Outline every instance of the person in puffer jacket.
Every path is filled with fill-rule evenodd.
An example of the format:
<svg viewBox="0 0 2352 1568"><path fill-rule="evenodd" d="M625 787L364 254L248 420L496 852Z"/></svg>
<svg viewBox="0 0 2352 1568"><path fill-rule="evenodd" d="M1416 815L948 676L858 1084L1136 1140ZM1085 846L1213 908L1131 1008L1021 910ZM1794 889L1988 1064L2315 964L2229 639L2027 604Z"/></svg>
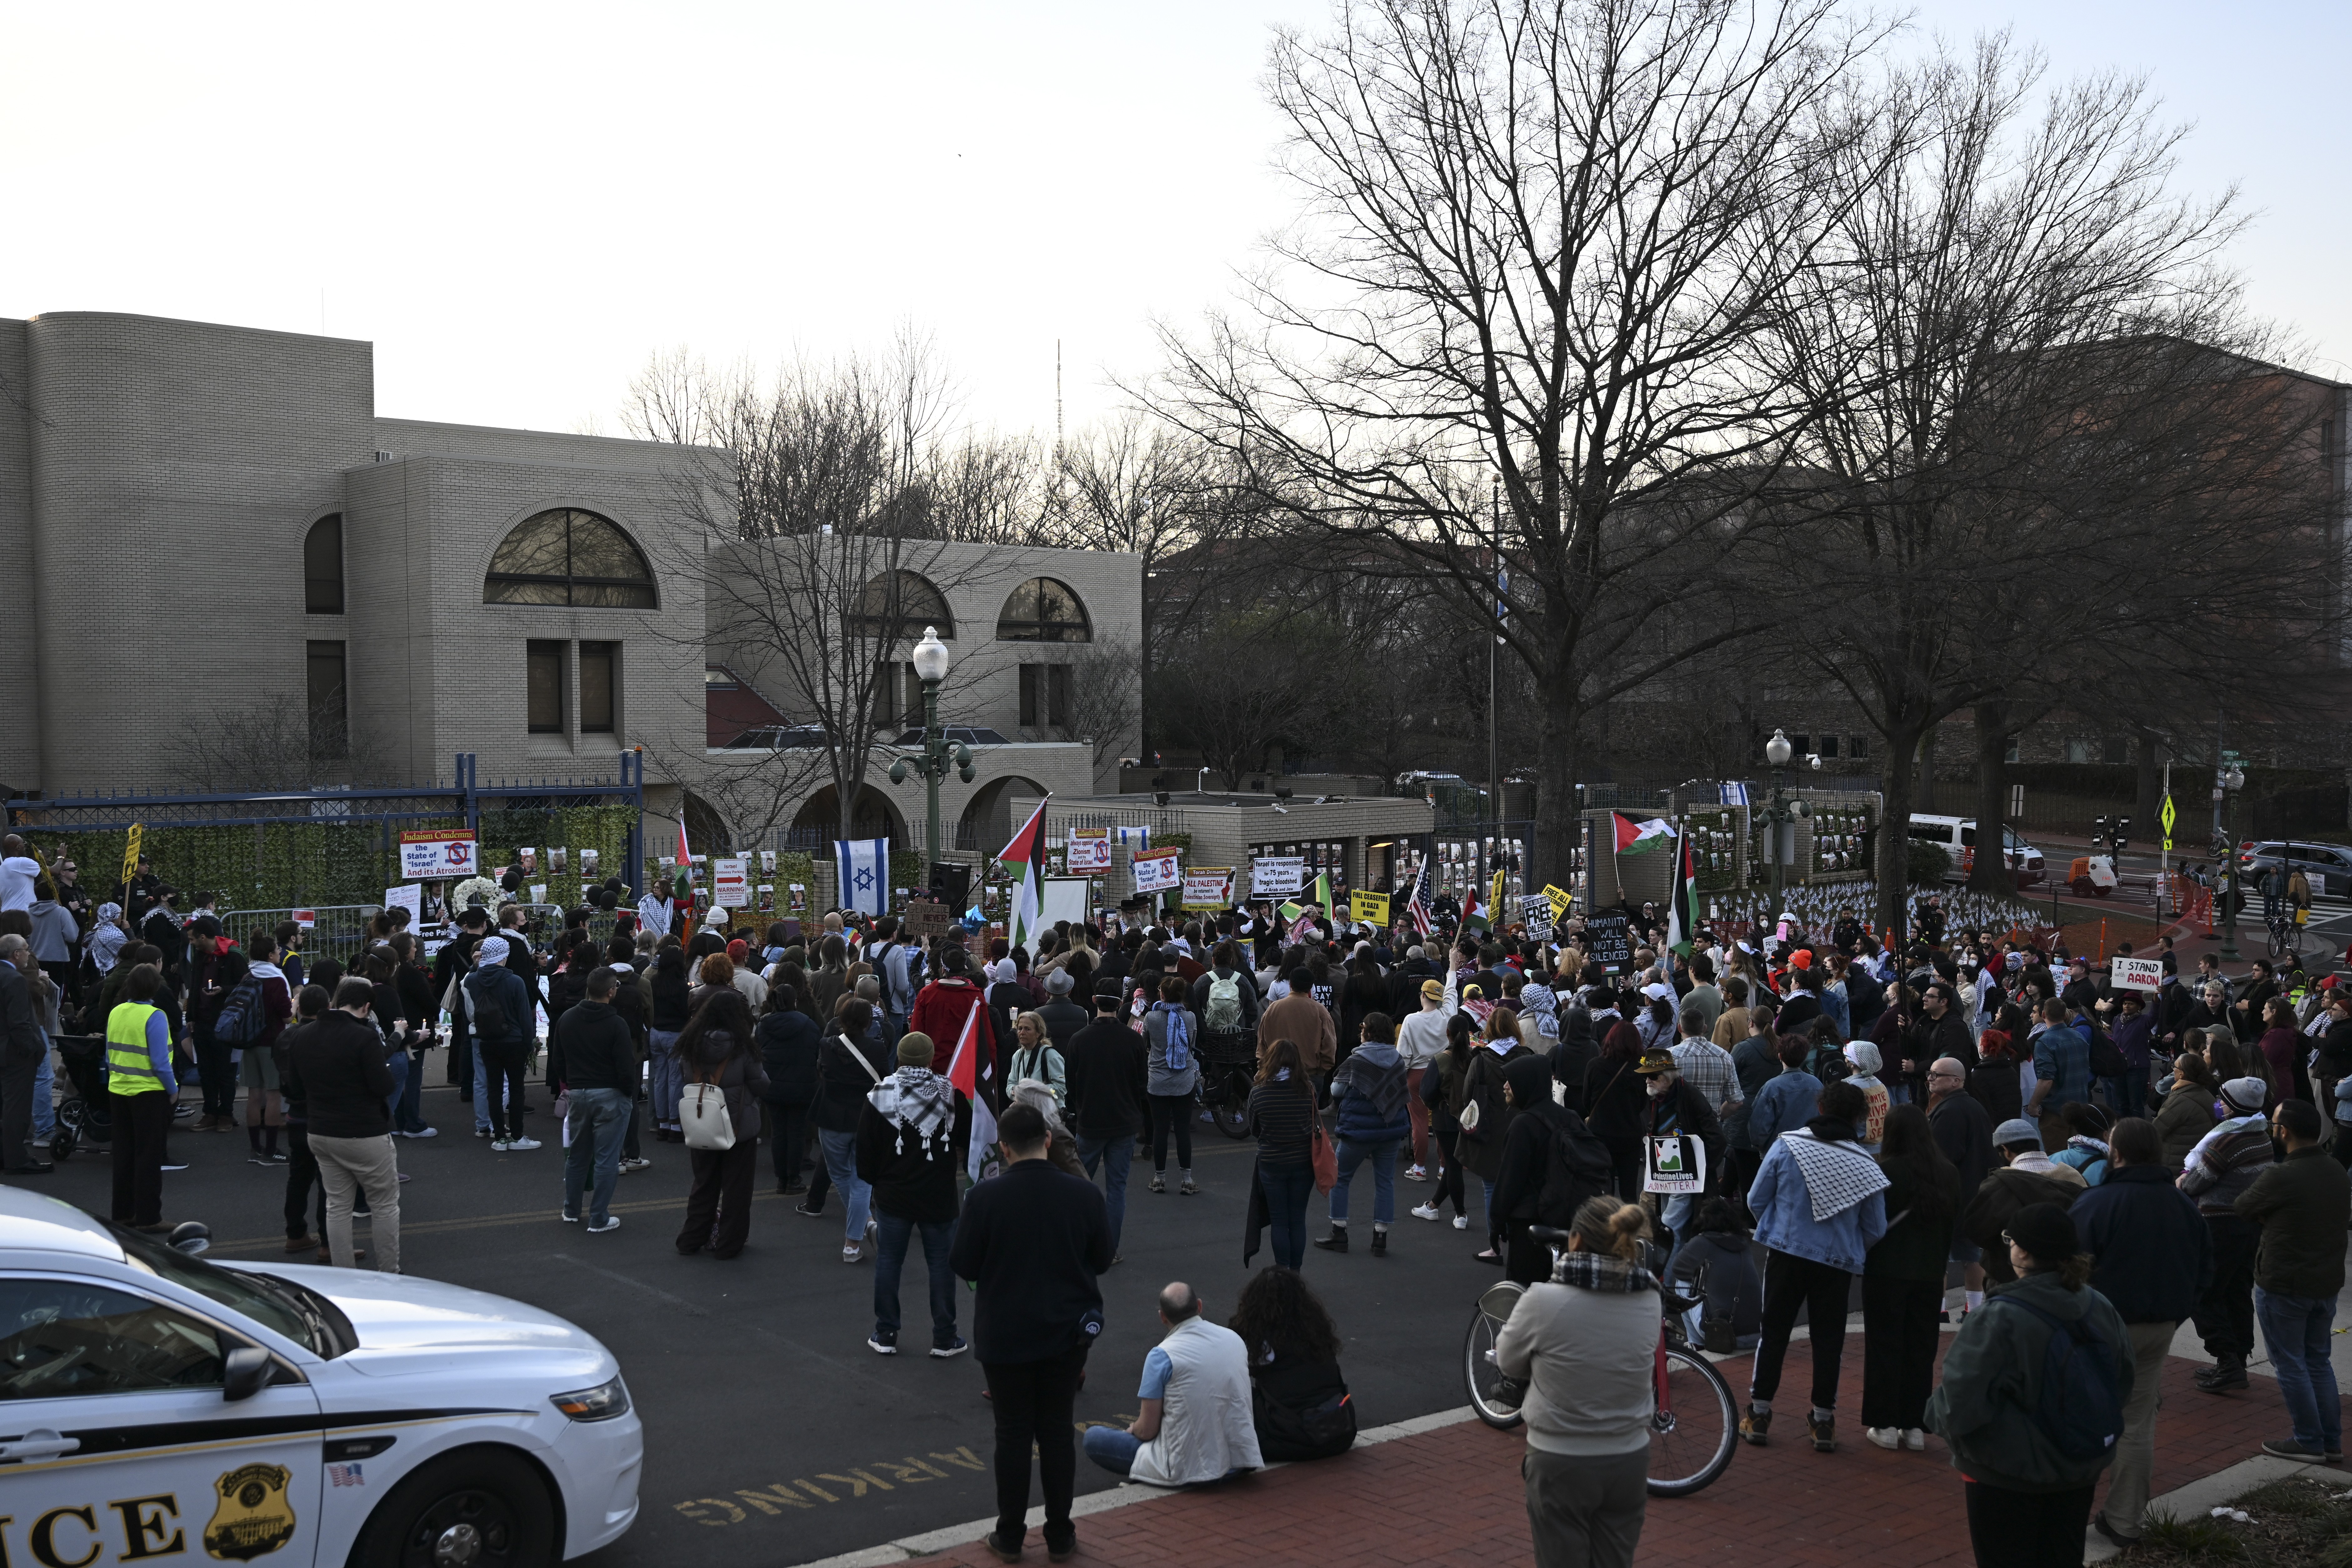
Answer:
<svg viewBox="0 0 2352 1568"><path fill-rule="evenodd" d="M1329 1196L1330 1232L1314 1245L1323 1250L1344 1253L1347 1249L1350 1184L1355 1172L1368 1158L1373 1163L1375 1211L1371 1253L1386 1256L1388 1233L1394 1217L1394 1163L1398 1148L1411 1133L1408 1097L1409 1069L1395 1047L1395 1027L1388 1014L1372 1012L1362 1021L1360 1044L1339 1065L1330 1085L1338 1113L1337 1183Z"/></svg>
<svg viewBox="0 0 2352 1568"><path fill-rule="evenodd" d="M2201 1369L2193 1379L2201 1390L2216 1393L2248 1387L2247 1361L2254 1348L2253 1274L2260 1228L2236 1213L2236 1201L2276 1159L2264 1110L2267 1085L2251 1075L2221 1083L2217 1109L2227 1112L2189 1153L2175 1185L2196 1203L2211 1237L2214 1272L2191 1317L2214 1365Z"/></svg>

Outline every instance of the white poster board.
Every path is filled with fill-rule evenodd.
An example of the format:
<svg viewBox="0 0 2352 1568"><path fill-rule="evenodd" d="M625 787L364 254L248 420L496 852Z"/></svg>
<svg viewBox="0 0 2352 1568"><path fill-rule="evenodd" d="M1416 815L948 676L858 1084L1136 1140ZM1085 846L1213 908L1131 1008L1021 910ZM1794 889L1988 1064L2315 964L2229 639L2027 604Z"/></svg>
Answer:
<svg viewBox="0 0 2352 1568"><path fill-rule="evenodd" d="M2116 989L2132 989L2154 993L2161 989L2163 973L2161 960L2117 958L2110 961L2110 986Z"/></svg>
<svg viewBox="0 0 2352 1568"><path fill-rule="evenodd" d="M1112 848L1109 829L1071 829L1066 845L1067 869L1074 874L1108 873L1113 867Z"/></svg>
<svg viewBox="0 0 2352 1568"><path fill-rule="evenodd" d="M1181 852L1173 848L1137 855L1132 861L1133 889L1139 893L1152 893L1181 887L1182 882Z"/></svg>
<svg viewBox="0 0 2352 1568"><path fill-rule="evenodd" d="M422 926L421 888L414 882L386 889L383 901L385 910L404 909L409 912L412 927Z"/></svg>
<svg viewBox="0 0 2352 1568"><path fill-rule="evenodd" d="M1302 891L1306 881L1306 862L1303 857L1260 857L1251 860L1252 896L1255 898L1289 897Z"/></svg>
<svg viewBox="0 0 2352 1568"><path fill-rule="evenodd" d="M478 874L478 846L473 833L464 830L404 830L401 835L400 849L403 879L439 879L466 878Z"/></svg>
<svg viewBox="0 0 2352 1568"><path fill-rule="evenodd" d="M749 901L749 881L745 859L740 857L722 857L712 861L714 901L719 905L731 909L746 908Z"/></svg>
<svg viewBox="0 0 2352 1568"><path fill-rule="evenodd" d="M1040 920L1047 924L1063 920L1082 923L1087 917L1090 904L1089 879L1085 878L1048 878L1044 879L1040 910Z"/></svg>

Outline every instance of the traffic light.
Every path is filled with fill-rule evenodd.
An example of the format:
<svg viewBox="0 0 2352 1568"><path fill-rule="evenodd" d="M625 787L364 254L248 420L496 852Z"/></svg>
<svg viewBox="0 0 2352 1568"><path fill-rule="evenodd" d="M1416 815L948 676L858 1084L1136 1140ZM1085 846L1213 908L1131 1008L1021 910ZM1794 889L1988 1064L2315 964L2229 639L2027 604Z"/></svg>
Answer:
<svg viewBox="0 0 2352 1568"><path fill-rule="evenodd" d="M2092 844L2095 848L2109 842L2108 818L2102 815L2095 819L2095 829L2092 840Z"/></svg>
<svg viewBox="0 0 2352 1568"><path fill-rule="evenodd" d="M2131 824L2131 819L2127 816L2117 818L2115 829L2113 846L2115 852L2120 854L2129 841Z"/></svg>

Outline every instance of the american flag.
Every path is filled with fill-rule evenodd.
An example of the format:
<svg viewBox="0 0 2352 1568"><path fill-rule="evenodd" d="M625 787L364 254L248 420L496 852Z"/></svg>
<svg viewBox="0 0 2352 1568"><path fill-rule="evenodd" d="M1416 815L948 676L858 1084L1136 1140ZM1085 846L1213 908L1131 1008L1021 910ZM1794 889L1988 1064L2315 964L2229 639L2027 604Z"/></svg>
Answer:
<svg viewBox="0 0 2352 1568"><path fill-rule="evenodd" d="M326 1466L327 1476L331 1485L336 1487L355 1486L363 1486L362 1470L359 1463L332 1463Z"/></svg>
<svg viewBox="0 0 2352 1568"><path fill-rule="evenodd" d="M1431 906L1430 892L1431 880L1429 860L1424 857L1407 902L1406 912L1418 935L1426 939L1433 928L1433 912Z"/></svg>

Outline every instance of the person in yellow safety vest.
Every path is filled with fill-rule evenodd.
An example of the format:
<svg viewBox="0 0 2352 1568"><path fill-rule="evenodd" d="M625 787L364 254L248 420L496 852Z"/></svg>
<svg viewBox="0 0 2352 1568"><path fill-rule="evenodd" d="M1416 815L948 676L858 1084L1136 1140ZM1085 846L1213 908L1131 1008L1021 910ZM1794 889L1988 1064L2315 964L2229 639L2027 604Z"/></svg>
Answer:
<svg viewBox="0 0 2352 1568"><path fill-rule="evenodd" d="M111 1218L148 1234L167 1231L161 1215L162 1180L165 1144L178 1087L171 1064L172 1041L166 1015L155 1003L163 988L160 970L153 963L140 963L131 971L121 1000L107 1016L107 1062L113 1166Z"/></svg>

